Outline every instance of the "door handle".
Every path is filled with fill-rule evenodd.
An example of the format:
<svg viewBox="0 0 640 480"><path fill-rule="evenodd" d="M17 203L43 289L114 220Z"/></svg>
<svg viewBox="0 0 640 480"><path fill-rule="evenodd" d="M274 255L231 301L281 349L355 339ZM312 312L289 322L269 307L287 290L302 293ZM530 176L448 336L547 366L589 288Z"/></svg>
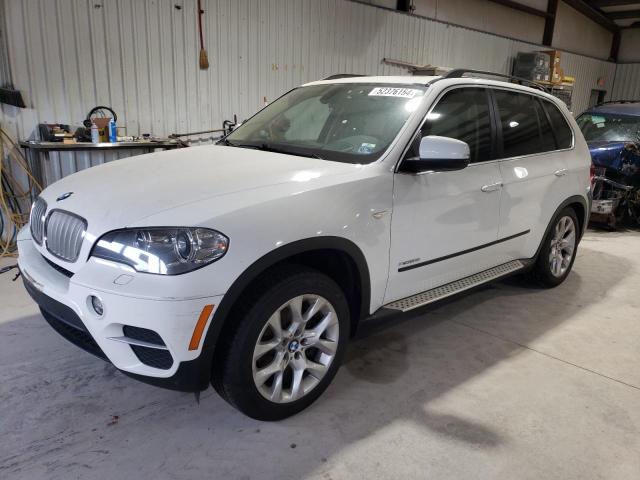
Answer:
<svg viewBox="0 0 640 480"><path fill-rule="evenodd" d="M486 185L481 186L481 191L486 193L495 191L501 188L503 184L501 183L503 182L497 182L497 183Z"/></svg>
<svg viewBox="0 0 640 480"><path fill-rule="evenodd" d="M556 170L554 173L555 176L560 177L565 175L569 172L568 171L567 169L558 169L560 170Z"/></svg>

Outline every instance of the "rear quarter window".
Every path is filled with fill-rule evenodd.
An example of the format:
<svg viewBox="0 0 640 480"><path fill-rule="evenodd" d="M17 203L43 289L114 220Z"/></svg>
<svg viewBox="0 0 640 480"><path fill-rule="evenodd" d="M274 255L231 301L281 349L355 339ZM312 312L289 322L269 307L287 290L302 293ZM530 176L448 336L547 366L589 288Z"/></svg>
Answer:
<svg viewBox="0 0 640 480"><path fill-rule="evenodd" d="M556 105L546 100L542 100L542 102L546 111L549 116L555 135L558 145L558 149L562 149L571 148L573 143L573 133L564 116Z"/></svg>
<svg viewBox="0 0 640 480"><path fill-rule="evenodd" d="M549 121L537 97L529 94L505 90L494 90L498 113L498 119L501 125L503 145L503 158L507 158L535 154L556 150L556 141Z"/></svg>

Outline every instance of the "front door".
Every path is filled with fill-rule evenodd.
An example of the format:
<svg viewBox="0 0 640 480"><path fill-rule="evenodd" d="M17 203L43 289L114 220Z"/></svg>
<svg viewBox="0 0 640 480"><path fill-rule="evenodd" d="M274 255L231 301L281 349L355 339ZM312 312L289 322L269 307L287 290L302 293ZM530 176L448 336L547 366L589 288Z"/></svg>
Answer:
<svg viewBox="0 0 640 480"><path fill-rule="evenodd" d="M463 170L450 172L435 172L419 175L396 173L394 183L394 200L391 230L390 271L385 304L487 269L500 263L498 251L494 246L497 238L502 180L499 167L495 160L495 138L488 93L485 88L471 87L456 87L445 92L428 114L406 157L417 155L417 147L422 136L435 135L459 139L470 144L471 164Z"/></svg>

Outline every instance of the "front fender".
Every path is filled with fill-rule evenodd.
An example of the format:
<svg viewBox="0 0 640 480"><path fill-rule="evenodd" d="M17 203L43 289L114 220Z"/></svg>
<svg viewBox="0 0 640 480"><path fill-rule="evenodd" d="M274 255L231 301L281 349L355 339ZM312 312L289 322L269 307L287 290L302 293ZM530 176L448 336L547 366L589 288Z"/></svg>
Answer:
<svg viewBox="0 0 640 480"><path fill-rule="evenodd" d="M231 310L247 287L263 273L271 267L286 259L302 253L321 250L333 250L341 252L349 256L356 266L361 286L361 300L360 311L366 314L369 310L371 295L371 286L369 269L364 255L358 246L349 240L339 237L315 237L300 240L284 245L270 252L254 262L235 280L224 296L220 304L216 309L211 325L206 335L204 345L204 349L213 349L227 320Z"/></svg>

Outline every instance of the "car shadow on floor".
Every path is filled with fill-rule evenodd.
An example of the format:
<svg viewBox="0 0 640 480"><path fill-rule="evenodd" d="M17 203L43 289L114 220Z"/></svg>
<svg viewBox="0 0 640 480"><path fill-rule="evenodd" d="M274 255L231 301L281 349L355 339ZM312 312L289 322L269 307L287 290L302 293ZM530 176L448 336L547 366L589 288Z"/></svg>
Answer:
<svg viewBox="0 0 640 480"><path fill-rule="evenodd" d="M240 414L208 389L197 405L193 395L162 390L132 380L108 364L81 351L56 335L37 314L0 325L0 478L18 474L26 478L102 478L117 462L119 477L154 478L160 471L166 476L193 478L200 476L235 478L301 478L321 468L331 457L396 422L410 422L427 432L480 449L493 449L510 442L508 434L497 430L491 423L444 412L432 406L434 402L506 360L525 351L529 343L575 317L590 304L597 302L628 273L629 266L622 258L582 248L575 269L564 284L552 290L533 288L516 279L509 279L433 306L368 327L349 346L346 359L333 384L315 404L299 415L277 423L258 422ZM481 401L492 402L496 391L487 392Z"/></svg>

